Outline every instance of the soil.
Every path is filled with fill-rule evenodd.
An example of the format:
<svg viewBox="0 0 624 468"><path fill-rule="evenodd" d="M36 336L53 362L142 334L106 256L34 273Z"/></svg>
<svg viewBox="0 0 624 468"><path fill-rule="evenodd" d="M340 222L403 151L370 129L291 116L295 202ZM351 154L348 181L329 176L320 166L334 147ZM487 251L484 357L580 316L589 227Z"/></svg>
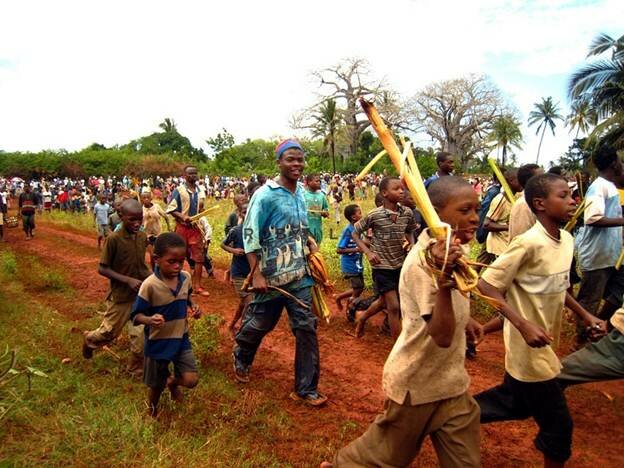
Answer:
<svg viewBox="0 0 624 468"><path fill-rule="evenodd" d="M380 334L375 323L369 324L365 336L359 340L351 335L353 327L328 298L334 316L331 324L320 323L321 376L320 389L330 397L329 403L323 409L310 409L288 398L293 384L294 339L290 331L286 318L282 318L274 331L267 336L258 353L252 371L250 387L254 389L253 382L263 382L257 388L289 413L294 427L276 439L274 448L280 458L297 466L317 466L321 460L310 460L307 448L316 439L333 440L346 431L356 438L382 409L383 399L381 380L384 361L392 346L391 338ZM39 217L35 240L26 241L19 229L9 230L7 238L10 246L21 253L37 256L41 262L61 268L80 300L60 300L39 295L38 299L49 302L71 322L85 315L79 308L100 306L105 296L108 282L97 273L98 255L96 238L59 229ZM567 390L568 403L575 423L573 453L569 466L621 466L621 444L624 444L624 382L617 381L578 386ZM540 454L532 445L538 429L532 420L509 422L483 426L481 436L482 462L484 466L538 466L543 463ZM223 314L221 357L214 363L230 374L230 357L232 342L225 326L236 309L237 299L230 285L224 281L224 270L217 269L215 279L205 279L204 287L212 294L207 298L198 298L203 311ZM471 378L470 391L474 394L498 384L503 376L503 353L502 336L490 335L479 347L477 360L465 362ZM431 443L427 441L414 466L432 466L438 464Z"/></svg>

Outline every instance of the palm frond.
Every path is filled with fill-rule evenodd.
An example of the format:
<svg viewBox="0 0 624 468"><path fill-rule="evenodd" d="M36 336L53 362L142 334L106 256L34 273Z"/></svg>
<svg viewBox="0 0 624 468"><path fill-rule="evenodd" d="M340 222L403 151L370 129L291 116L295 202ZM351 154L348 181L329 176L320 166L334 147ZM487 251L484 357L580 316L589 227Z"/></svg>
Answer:
<svg viewBox="0 0 624 468"><path fill-rule="evenodd" d="M624 80L624 62L620 62L605 60L600 60L586 65L572 74L568 86L568 94L571 99L575 99L587 93L591 93L593 90L602 86L608 82L616 82Z"/></svg>
<svg viewBox="0 0 624 468"><path fill-rule="evenodd" d="M587 57L596 56L601 54L609 50L614 47L618 43L612 37L605 33L600 33L593 39L590 45Z"/></svg>

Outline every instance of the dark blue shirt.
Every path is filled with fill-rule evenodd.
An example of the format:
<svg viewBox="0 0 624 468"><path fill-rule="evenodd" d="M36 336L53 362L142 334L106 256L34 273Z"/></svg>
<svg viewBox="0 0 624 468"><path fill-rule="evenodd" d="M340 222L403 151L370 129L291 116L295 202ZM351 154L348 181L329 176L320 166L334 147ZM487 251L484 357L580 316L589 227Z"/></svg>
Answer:
<svg viewBox="0 0 624 468"><path fill-rule="evenodd" d="M246 257L246 255L239 256L237 255L233 255L231 264L230 273L231 277L247 277L250 271L250 266ZM244 249L243 232L243 224L234 226L230 229L224 243L226 245L233 248L239 248Z"/></svg>
<svg viewBox="0 0 624 468"><path fill-rule="evenodd" d="M362 263L362 252L355 252L357 253L341 254L341 270L346 275L354 275L361 274L363 270ZM354 224L349 224L344 230L338 243L337 247L341 249L350 249L358 247L353 239L352 234L354 231Z"/></svg>

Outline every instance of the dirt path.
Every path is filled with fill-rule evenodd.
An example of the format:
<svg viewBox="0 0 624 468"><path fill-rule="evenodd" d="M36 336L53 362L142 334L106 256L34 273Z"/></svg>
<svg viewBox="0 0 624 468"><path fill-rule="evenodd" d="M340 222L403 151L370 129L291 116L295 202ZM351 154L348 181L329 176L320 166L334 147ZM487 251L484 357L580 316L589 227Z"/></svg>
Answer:
<svg viewBox="0 0 624 468"><path fill-rule="evenodd" d="M333 438L347 430L349 420L359 426L352 433L358 435L382 408L383 395L380 386L383 364L392 344L389 338L379 335L374 326L370 326L364 338L358 340L348 335L352 327L331 303L335 318L330 325L321 324L319 331L322 370L320 387L330 398L329 406L320 410L310 410L288 399L293 383L294 341L286 319L282 319L275 331L267 336L257 356L252 372L252 381L260 382L265 396L279 403L290 415L295 427L276 442L276 449L281 458L299 466L314 466L317 461L306 458L306 448L318 438ZM620 446L624 441L624 428L621 423L624 412L624 383L620 381L582 386L568 390L568 400L575 423L574 450L571 466L620 466ZM97 244L93 237L64 231L42 221L38 225L36 239L24 241L21 231L14 229L9 232L9 245L21 253L35 255L44 263L61 267L72 287L76 289L81 304L101 304L108 283L96 273L98 258ZM541 464L541 458L531 443L537 428L531 420L484 426L482 432L482 454L484 466L529 466ZM491 336L480 346L478 360L466 362L472 380L471 391L476 393L498 383L502 378L503 348L500 336ZM223 270L217 270L217 279L204 281L212 297L199 299L204 311L221 314L228 321L236 307L237 300L230 286L223 281ZM230 373L231 340L223 327L222 357L217 364ZM415 467L435 465L435 456L428 442ZM78 318L76 303L54 303L56 308L71 320Z"/></svg>

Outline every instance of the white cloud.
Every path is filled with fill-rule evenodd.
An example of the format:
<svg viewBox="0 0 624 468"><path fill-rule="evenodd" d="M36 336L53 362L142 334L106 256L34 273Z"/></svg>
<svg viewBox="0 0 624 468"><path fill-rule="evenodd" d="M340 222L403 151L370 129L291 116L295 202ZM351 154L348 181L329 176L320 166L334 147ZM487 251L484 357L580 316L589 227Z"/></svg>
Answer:
<svg viewBox="0 0 624 468"><path fill-rule="evenodd" d="M409 0L381 3L374 0L294 2L278 1L181 2L149 1L88 1L6 1L0 7L0 129L0 148L7 150L77 149L96 141L110 146L153 132L164 117L174 117L181 131L198 146L224 126L239 139L292 134L288 121L293 112L311 103L318 88L310 79L309 71L333 64L343 57L360 56L368 59L377 77L384 77L404 95L410 95L429 82L473 72L493 73L499 86L511 96L526 118L533 102L550 93L563 102L565 90L557 77L555 94L547 77L567 73L582 61L590 39L598 31L617 31L623 8L618 1L607 0L575 5L562 1L544 3L488 0L484 2ZM568 136L555 140L546 136L543 151L555 155L567 146ZM526 160L537 145L532 131L527 133Z"/></svg>

